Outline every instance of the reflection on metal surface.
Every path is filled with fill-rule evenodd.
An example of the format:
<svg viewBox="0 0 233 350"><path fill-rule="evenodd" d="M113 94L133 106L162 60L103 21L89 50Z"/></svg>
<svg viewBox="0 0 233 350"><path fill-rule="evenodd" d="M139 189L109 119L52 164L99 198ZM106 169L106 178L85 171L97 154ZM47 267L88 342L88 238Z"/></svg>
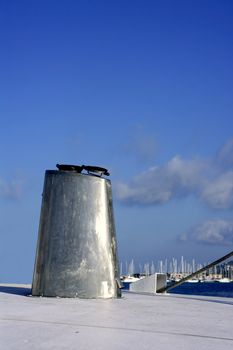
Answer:
<svg viewBox="0 0 233 350"><path fill-rule="evenodd" d="M32 295L37 296L48 296L94 298L105 298L120 297L119 278L116 239L113 214L112 201L111 182L102 177L83 174L71 171L55 171L47 170L45 176L38 242L33 280Z"/></svg>

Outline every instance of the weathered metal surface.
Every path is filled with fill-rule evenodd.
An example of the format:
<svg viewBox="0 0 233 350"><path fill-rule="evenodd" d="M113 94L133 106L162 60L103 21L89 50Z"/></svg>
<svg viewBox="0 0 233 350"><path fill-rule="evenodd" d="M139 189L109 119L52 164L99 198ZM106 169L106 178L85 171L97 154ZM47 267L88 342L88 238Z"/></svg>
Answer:
<svg viewBox="0 0 233 350"><path fill-rule="evenodd" d="M86 175L70 171L54 171L48 170L45 174L45 178L37 249L33 280L32 295L37 296L48 296L94 298L112 298L120 296L120 290L117 281L119 277L116 237L114 223L112 201L111 182L98 176Z"/></svg>

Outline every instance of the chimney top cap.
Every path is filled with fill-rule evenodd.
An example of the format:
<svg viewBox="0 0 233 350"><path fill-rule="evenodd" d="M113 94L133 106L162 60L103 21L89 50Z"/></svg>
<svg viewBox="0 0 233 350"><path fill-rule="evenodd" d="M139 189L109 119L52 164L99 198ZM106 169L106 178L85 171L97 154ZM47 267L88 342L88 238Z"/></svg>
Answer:
<svg viewBox="0 0 233 350"><path fill-rule="evenodd" d="M57 167L59 171L71 171L79 173L82 173L83 170L86 170L88 174L96 175L97 176L101 176L103 175L108 176L110 175L107 169L97 166L92 166L82 165L82 166L66 164L56 164L56 168Z"/></svg>

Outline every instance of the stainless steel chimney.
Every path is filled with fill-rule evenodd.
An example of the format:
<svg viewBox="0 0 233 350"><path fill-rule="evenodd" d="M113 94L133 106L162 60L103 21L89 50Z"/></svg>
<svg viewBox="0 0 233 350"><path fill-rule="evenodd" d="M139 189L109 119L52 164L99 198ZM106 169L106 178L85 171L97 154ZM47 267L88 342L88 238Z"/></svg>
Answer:
<svg viewBox="0 0 233 350"><path fill-rule="evenodd" d="M117 253L117 246L113 215L111 182L104 177L109 174L106 169L98 167L83 166L57 165L59 170L46 170L45 177L38 240L32 288L32 296L39 296L93 298L113 298L121 296Z"/></svg>

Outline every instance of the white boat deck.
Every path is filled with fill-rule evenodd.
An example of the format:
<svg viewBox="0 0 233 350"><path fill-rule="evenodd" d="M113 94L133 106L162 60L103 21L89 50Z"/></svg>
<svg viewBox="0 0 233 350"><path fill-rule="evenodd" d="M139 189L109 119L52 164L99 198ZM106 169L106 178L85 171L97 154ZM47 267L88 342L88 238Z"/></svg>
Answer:
<svg viewBox="0 0 233 350"><path fill-rule="evenodd" d="M81 350L92 349L96 350L127 349L153 349L164 350L172 349L199 350L210 349L233 350L233 298L225 298L172 295L148 295L125 292L121 299L96 300L27 297L29 285L6 285L0 284L0 350L7 350L48 349Z"/></svg>

